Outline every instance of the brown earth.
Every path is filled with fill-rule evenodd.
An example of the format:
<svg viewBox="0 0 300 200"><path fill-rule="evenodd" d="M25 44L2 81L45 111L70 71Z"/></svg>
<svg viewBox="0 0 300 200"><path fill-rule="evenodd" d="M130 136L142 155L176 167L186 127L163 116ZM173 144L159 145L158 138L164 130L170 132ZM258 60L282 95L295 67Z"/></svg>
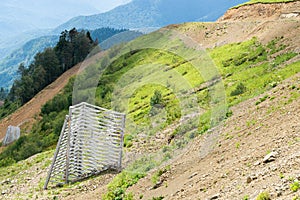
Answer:
<svg viewBox="0 0 300 200"><path fill-rule="evenodd" d="M261 3L245 5L240 7L233 8L228 10L218 21L258 21L277 20L287 18L296 18L300 19L300 10L299 8L300 4L300 0L292 2L286 3L270 3L272 4Z"/></svg>
<svg viewBox="0 0 300 200"><path fill-rule="evenodd" d="M185 153L181 155L170 163L171 169L162 175L160 179L162 183L159 188L153 189L154 184L150 180L154 173L150 173L147 177L139 181L140 182L128 190L136 193L136 200L142 194L144 199L150 199L154 197L162 196L166 199L209 199L215 196L222 200L235 199L243 199L247 194L252 200L262 191L268 191L272 195L272 199L290 199L300 193L293 193L290 189L291 179L300 179L300 153L299 149L300 139L300 97L293 101L290 100L293 93L300 93L300 74L298 74L274 89L260 96L242 103L232 108L234 115L223 124L206 135L199 138L190 145ZM278 154L273 162L267 163L263 163L264 158L270 152L277 152ZM270 96L267 100L257 105L254 103L266 95ZM292 89L294 84L297 88Z"/></svg>

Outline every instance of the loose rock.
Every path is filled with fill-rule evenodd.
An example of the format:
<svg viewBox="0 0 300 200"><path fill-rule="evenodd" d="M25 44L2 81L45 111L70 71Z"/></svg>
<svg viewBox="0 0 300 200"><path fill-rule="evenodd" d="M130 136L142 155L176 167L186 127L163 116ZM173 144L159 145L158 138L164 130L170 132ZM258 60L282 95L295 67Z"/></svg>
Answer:
<svg viewBox="0 0 300 200"><path fill-rule="evenodd" d="M263 162L264 163L268 163L274 161L275 161L276 158L278 154L277 152L272 152L270 153L264 157Z"/></svg>
<svg viewBox="0 0 300 200"><path fill-rule="evenodd" d="M210 198L208 199L210 200L214 200L219 198L220 196L220 194L216 194Z"/></svg>

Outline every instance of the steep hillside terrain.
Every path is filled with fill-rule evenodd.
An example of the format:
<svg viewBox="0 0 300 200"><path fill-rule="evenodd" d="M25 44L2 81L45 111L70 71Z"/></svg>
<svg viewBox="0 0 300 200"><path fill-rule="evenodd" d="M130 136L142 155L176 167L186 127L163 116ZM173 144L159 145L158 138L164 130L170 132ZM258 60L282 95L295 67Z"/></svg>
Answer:
<svg viewBox="0 0 300 200"><path fill-rule="evenodd" d="M242 103L232 108L233 116L221 125L212 130L206 135L198 138L179 156L174 161L165 164L170 166L168 170L160 176L158 188L155 188L156 183L153 183L152 178L156 174L152 172L129 190L136 194L136 200L141 195L146 199L162 196L166 199L242 199L248 196L248 199L255 199L261 192L266 191L271 194L271 199L284 200L291 199L300 194L291 191L290 186L295 180L299 180L300 154L299 150L300 138L300 110L299 106L300 100L300 73L272 90L260 96ZM274 158L264 162L265 157L270 153L274 154ZM266 100L258 104L264 97L267 97Z"/></svg>
<svg viewBox="0 0 300 200"><path fill-rule="evenodd" d="M68 83L69 79L77 73L79 68L80 68L80 64L77 65L66 72L55 81L39 93L31 100L11 115L1 120L0 125L0 137L2 140L6 132L7 127L10 125L16 126L21 125L24 123L24 125L28 122L29 122L33 120L34 122L36 117L37 118L40 112L41 106L43 105L61 91L62 88Z"/></svg>
<svg viewBox="0 0 300 200"><path fill-rule="evenodd" d="M233 116L207 134L197 138L186 148L181 150L181 154L160 167L159 169L167 168L157 181L161 181L157 185L152 181L157 171L153 170L145 177L128 190L135 194L135 199L150 199L161 196L169 199L241 199L247 196L252 200L262 191L268 191L274 199L282 200L291 199L298 194L290 191L290 184L299 177L300 157L298 149L300 141L299 107L300 99L300 74L298 73L273 89L259 96L242 103L232 108ZM107 184L115 177L114 173L104 174L86 181L61 188L57 188L44 191L42 189L45 179L47 170L53 155L53 150L32 157L13 166L1 169L1 181L0 190L4 199L28 198L49 199L57 198L61 199L100 199L107 190ZM277 152L276 156L272 162L264 163L264 157L271 152ZM263 102L264 96L268 96Z"/></svg>
<svg viewBox="0 0 300 200"><path fill-rule="evenodd" d="M71 77L79 73L79 69L84 69L81 62L75 66L67 71L65 73L39 93L27 103L20 108L15 112L7 117L1 120L0 125L0 141L5 137L6 130L9 125L17 126L19 125L23 126L25 130L29 131L31 126L35 120L39 118L40 111L42 106L60 92L66 85L69 81ZM99 55L101 58L101 53L89 59L96 59ZM90 62L88 58L85 62L86 65L89 61Z"/></svg>
<svg viewBox="0 0 300 200"><path fill-rule="evenodd" d="M2 182L0 187L4 198L12 199L21 198L55 199L59 198L68 199L206 199L254 199L263 192L273 199L299 199L299 170L300 164L299 145L300 129L299 124L300 76L299 37L300 25L298 15L283 11L275 12L268 17L256 15L247 16L243 6L229 11L216 23L187 23L180 25L171 25L156 32L142 37L125 46L117 47L92 60L97 61L78 78L82 92L78 97L84 99L81 95L92 92L92 79L97 80L95 104L110 107L112 92L117 85L118 80L136 92L124 94L130 96L128 118L139 124L149 124L149 130L127 128L124 147L124 169L120 174L109 173L78 183L43 191L42 188L53 151L45 152L1 169ZM184 58L161 49L155 49L157 44L188 53L194 53L188 50L196 43L202 45L219 70L220 78L224 84L227 104L229 108L226 114L226 120L216 126L210 124L209 85L215 83L201 80L191 66L193 59L184 60ZM180 76L190 81L191 89L183 93L184 98L196 93L201 110L197 113L193 113L180 120L177 97L167 88L157 85L140 86L131 72L137 66L143 66L146 73L153 73L154 78L172 80L174 74L163 75L175 69ZM160 116L150 103L155 95L156 91L160 92L162 106L165 106L167 115L160 118L166 122L161 126L157 125ZM119 53L122 55L111 62L99 81L92 75L101 70L108 59ZM263 13L271 13L278 4L255 4L254 6L263 6ZM180 33L181 37L163 40L167 29ZM154 46L137 50L131 50L132 44L143 44L148 42ZM287 8L300 9L298 1L281 5ZM159 74L146 69L153 69L157 66L164 70ZM244 13L245 17L238 19L234 17ZM128 75L130 81L122 79L124 74ZM149 120L149 115L158 117L153 121ZM52 114L57 116L62 114L55 110ZM181 35L193 38L192 42ZM168 83L172 89L178 86ZM122 50L131 49L123 55ZM252 9L251 5L247 5L248 9Z"/></svg>
<svg viewBox="0 0 300 200"><path fill-rule="evenodd" d="M270 3L264 3L246 4L240 7L233 8L228 10L223 17L220 18L219 21L235 21L240 20L245 21L243 20L250 21L260 21L273 20L286 19L291 18L289 19L298 18L299 20L300 14L299 7L300 1L295 0L297 1L293 1L286 3L278 3L274 4Z"/></svg>

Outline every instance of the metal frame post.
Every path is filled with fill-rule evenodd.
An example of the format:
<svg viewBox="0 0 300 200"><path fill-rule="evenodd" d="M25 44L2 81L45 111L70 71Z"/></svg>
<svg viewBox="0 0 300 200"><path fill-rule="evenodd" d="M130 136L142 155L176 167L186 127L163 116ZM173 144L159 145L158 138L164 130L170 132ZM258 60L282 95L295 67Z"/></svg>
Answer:
<svg viewBox="0 0 300 200"><path fill-rule="evenodd" d="M61 144L64 133L64 131L69 120L69 116L68 115L65 117L65 121L62 128L61 133L59 138L58 143L56 147L56 151L55 151L53 160L47 175L46 181L44 185L44 190L46 190L49 183L50 179L54 166L56 160L60 149L60 144Z"/></svg>

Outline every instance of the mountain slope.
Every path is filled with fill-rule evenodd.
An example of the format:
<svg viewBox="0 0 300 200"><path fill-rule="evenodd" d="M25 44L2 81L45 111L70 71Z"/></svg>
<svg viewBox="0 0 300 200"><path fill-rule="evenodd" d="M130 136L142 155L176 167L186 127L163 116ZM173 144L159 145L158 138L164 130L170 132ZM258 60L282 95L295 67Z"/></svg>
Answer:
<svg viewBox="0 0 300 200"><path fill-rule="evenodd" d="M40 92L33 98L27 103L20 108L12 114L5 118L1 120L0 125L0 135L1 141L4 137L6 132L7 127L10 125L16 126L20 125L20 126L27 122L32 125L38 115L40 114L41 108L44 104L50 100L62 90L67 84L72 76L74 76L78 73L82 63L80 63L70 69L63 74L56 80ZM99 54L92 58L95 59L97 58L97 56L101 56L101 54ZM85 64L89 62L88 58L86 61L85 59Z"/></svg>
<svg viewBox="0 0 300 200"><path fill-rule="evenodd" d="M148 0L135 0L125 5L120 6L108 12L96 15L88 16L76 17L65 23L55 29L56 32L74 27L81 28L93 29L96 27L103 27L124 28L135 29L133 28L161 27L169 24L186 22L191 21L214 21L219 17L229 8L240 3L246 2L244 0L232 0L228 1L222 0L205 1L193 0L188 3L183 0L154 0L156 1Z"/></svg>
<svg viewBox="0 0 300 200"><path fill-rule="evenodd" d="M255 98L244 102L232 108L234 115L220 126L214 129L207 135L197 138L184 152L171 162L165 164L170 166L170 170L166 172L160 177L161 185L154 189L154 184L151 177L155 176L155 171L149 174L137 184L130 188L128 192L133 192L137 200L142 194L144 199L150 199L154 197L162 196L166 199L219 199L223 200L232 199L245 199L248 195L248 199L255 199L261 192L266 191L271 195L271 199L281 200L292 199L300 192L292 192L290 186L295 179L300 178L300 154L299 150L300 140L300 127L299 122L300 120L299 93L296 99L291 96L299 91L300 87L300 74L298 74L272 90ZM277 152L278 154L273 162L267 163L263 162L264 157L271 152ZM267 100L258 105L254 104L265 96L269 96ZM296 85L295 90L290 86Z"/></svg>
<svg viewBox="0 0 300 200"><path fill-rule="evenodd" d="M207 134L201 136L202 125L194 131L185 120L173 121L167 126L155 132L156 125L152 126L150 131L136 130L137 134L127 131L124 154L124 170L118 175L111 173L61 188L50 189L47 193L41 190L45 174L45 166L49 166L52 152L41 154L3 169L3 181L2 188L4 197L12 198L17 197L31 198L36 195L40 198L84 199L82 198L101 199L103 194L123 198L125 191L129 200L131 191L136 199L147 199L161 196L167 199L255 199L261 191L266 191L271 194L272 199L291 199L298 194L289 188L299 177L299 109L300 91L299 23L297 16L265 21L257 15L254 21L222 21L215 23L188 23L181 25L173 25L134 41L140 43L147 41L160 43L159 33L168 28L186 34L205 47L220 71L225 87L227 101L233 111L227 113L229 118L217 127L209 130ZM146 66L147 62L167 68L163 73L174 69L187 79L192 79L194 74L187 64L175 55L162 50L144 49L140 51L131 51L115 60L97 85L97 104L104 105L111 103L107 99L116 81L125 73L137 66ZM147 123L149 103L153 88L142 87L133 94L129 104L130 110L128 118ZM208 100L208 95L202 94L208 87L202 84L196 88L191 88L193 92L198 94L199 98ZM168 91L162 90L162 96L170 103L173 98ZM80 87L86 89L84 92L90 92L90 82L82 81ZM263 163L264 156L274 151L271 161ZM86 75L89 77L99 69L87 68ZM174 49L180 47L172 40L161 45L172 45ZM138 181L134 175L137 171L146 177ZM241 82L245 88L237 94L232 93L237 89ZM22 165L25 172L21 177L16 175ZM119 49L115 48L108 52L108 55L118 53ZM100 69L103 62L96 59L96 64ZM272 10L274 5L268 5L265 11ZM33 162L38 163L38 167L29 165ZM202 112L194 118L198 121ZM128 168L133 162L134 168ZM160 159L165 159L162 166ZM238 8L235 14L241 13ZM109 188L105 185L110 181ZM130 187L128 183L136 184ZM138 84L133 81L131 85ZM30 188L24 187L26 183Z"/></svg>
<svg viewBox="0 0 300 200"><path fill-rule="evenodd" d="M247 196L252 200L262 191L268 191L274 199L282 200L291 199L298 194L290 192L289 186L292 182L290 178L299 178L300 157L298 149L300 140L299 107L300 100L299 96L291 101L289 99L293 93L300 89L300 74L298 73L272 90L231 108L235 114L223 124L206 135L197 137L181 154L160 167L157 171L170 164L170 168L160 178L163 182L159 188L151 189L156 184L151 181L157 170L150 171L146 177L128 190L136 195L134 199L150 199L161 196L165 199L196 199L200 197L206 200L215 196L222 200L233 199L242 199ZM101 195L107 192L107 185L117 174L109 173L72 185L61 188L49 189L47 193L42 189L54 151L51 150L34 156L9 167L1 169L1 182L0 189L4 198L8 199L32 197L36 196L47 199L53 198L76 199L80 200L84 198L93 199L101 199ZM266 154L271 151L275 151L279 153L275 161L267 164L261 162ZM254 104L266 95L270 97L259 105ZM248 124L253 119L257 119L255 124ZM250 183L246 183L249 176L252 179ZM283 107L283 103L290 101ZM297 87L292 89L293 84ZM275 97L272 101L271 97Z"/></svg>

